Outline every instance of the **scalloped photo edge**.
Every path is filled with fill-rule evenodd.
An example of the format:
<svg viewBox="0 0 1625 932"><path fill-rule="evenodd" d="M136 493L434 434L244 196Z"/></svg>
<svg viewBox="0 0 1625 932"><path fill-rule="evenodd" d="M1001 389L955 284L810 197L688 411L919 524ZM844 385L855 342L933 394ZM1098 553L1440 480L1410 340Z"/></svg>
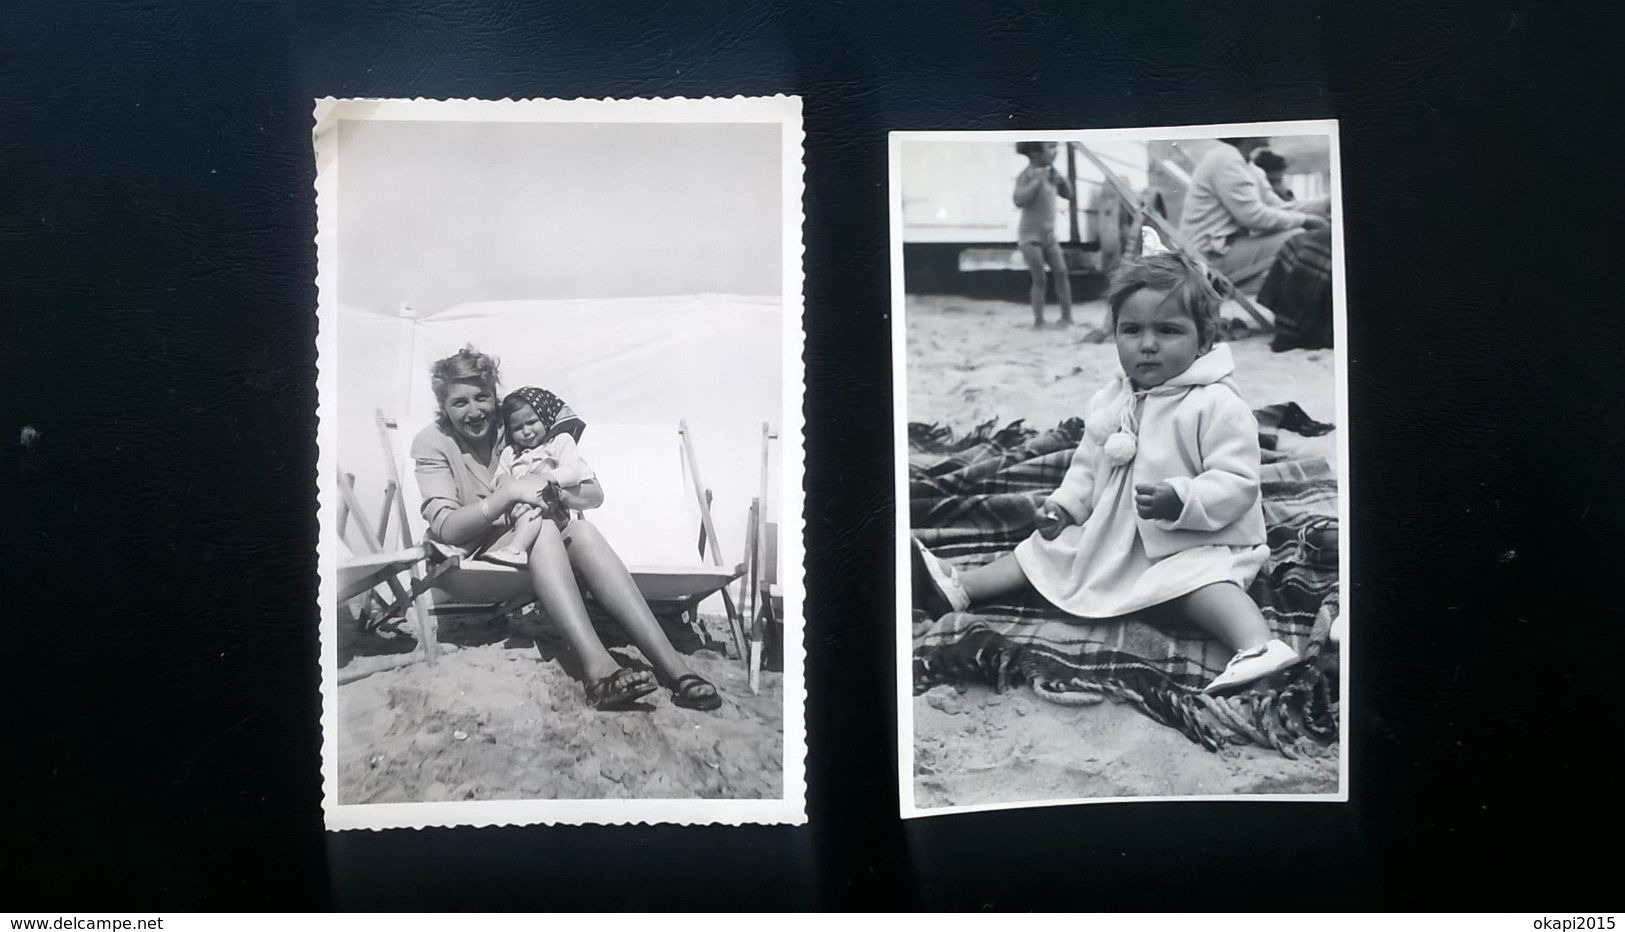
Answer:
<svg viewBox="0 0 1625 932"><path fill-rule="evenodd" d="M317 258L317 425L318 455L315 503L318 528L317 612L320 629L318 665L320 677L322 746L320 775L325 823L329 830L564 824L791 824L806 824L804 635L803 473L805 463L802 404L805 385L803 359L803 135L800 97L781 95L772 97L488 100L358 99L321 98L314 102L313 137L315 164L314 206L317 216L316 254ZM451 131L452 124L542 123L563 124L649 124L719 125L762 124L778 126L778 182L780 239L777 278L760 280L778 282L781 313L778 338L781 405L774 411L776 435L767 432L767 415L751 419L750 430L761 429L760 484L772 503L764 512L777 515L778 583L770 597L762 590L762 601L773 607L782 598L779 645L782 650L782 672L771 672L782 692L782 710L777 726L780 730L778 797L761 798L657 798L658 791L647 797L548 799L543 791L534 798L476 798L484 792L478 787L435 785L432 800L400 799L401 793L372 801L346 801L341 783L340 760L345 732L339 668L341 559L347 561L358 551L379 550L374 559L389 555L385 549L368 543L380 518L379 489L352 481L346 488L338 456L341 430L348 429L340 412L343 385L360 377L353 370L346 380L338 335L338 311L347 296L340 288L347 257L340 255L340 200L344 191L339 127L352 121L383 123L437 122ZM403 570L390 579L365 575L360 580L377 580L378 588L353 595L358 581L354 572L344 578L345 591L355 600L367 600L371 591L387 591L384 587L402 583L407 590L405 604L417 604L413 592L430 593L428 584L413 590L419 570ZM734 551L760 554L766 550L720 545L716 531L704 526L689 532L685 546L693 549L696 536L713 544L696 562L715 563L719 553L733 573ZM701 750L685 766L703 773L706 767L723 774L731 766L723 740L692 742ZM419 685L411 695L435 699L437 691L418 687L432 683L436 671L421 660L392 668L382 664L370 678L397 676L415 668ZM570 215L569 222L586 224L587 235L597 237L584 248L613 248L618 239L610 234L624 218L610 218L602 228L591 228L594 217ZM690 498L685 504L697 513L706 508L695 501L699 479L678 463L682 453L668 454L662 449L659 467L678 470ZM501 736L469 735L477 726L467 724L454 730L447 728L435 737L440 742L456 742L471 750L476 738L486 740L491 748ZM409 471L384 496L384 513L406 515L400 508L408 487L417 488ZM411 362L410 376L424 385L400 389L399 397L428 389L428 373L407 349L398 354L403 365ZM624 793L630 782L623 762L604 765L603 787ZM597 712L596 716L628 716L627 734L657 720L647 704L637 711ZM490 302L535 297L539 303L551 300L553 295L514 295L504 293L443 300ZM719 730L730 722L684 711L683 727L697 734L709 721L717 721ZM571 678L568 691L559 691L555 703L585 704L580 682ZM738 532L739 516L732 507L724 514L718 512L714 524L728 532ZM383 458L389 450L380 451L377 439L349 438L354 448ZM726 223L745 214L738 211L732 215L686 216L683 223ZM775 437L777 488L770 488L767 479L769 437ZM663 688L645 698L656 707L670 706L673 693ZM736 675L756 682L747 671L751 664L722 651L720 656L732 666L746 670ZM401 741L389 749L420 748L411 735L402 736L386 728L382 732ZM393 690L387 703L374 711L376 719L398 714ZM535 705L527 710L527 722L546 721L550 708ZM687 450L687 421L666 439ZM590 400L570 398L590 425L593 421ZM356 401L346 409L348 419L360 424L352 408L365 407L369 429L372 407ZM408 330L420 323L403 303L399 315ZM446 671L447 660L469 653L454 647L441 655L440 671ZM557 756L533 758L538 770L559 766ZM698 600L690 600L683 619L699 622ZM593 431L588 430L582 448L587 461L593 458ZM770 169L764 168L750 176L766 191ZM384 618L405 633L415 631L405 618ZM502 652L532 662L541 643L534 650ZM420 423L403 423L397 433L408 439ZM518 372L503 380L510 388L524 384ZM730 580L724 592L745 591L745 585ZM776 296L764 288L755 308ZM772 337L762 337L763 356L770 352ZM771 218L751 217L749 223L767 225ZM413 658L423 658L424 645L413 647ZM741 701L748 701L738 686L729 686ZM654 781L661 790L671 789L671 781ZM385 312L377 316L393 325L393 313ZM721 784L715 779L705 786L714 793ZM750 459L751 476L757 475L757 460ZM408 500L404 507L416 510L417 500ZM736 643L740 628L729 624ZM421 760L406 765L427 769ZM769 528L764 517L754 527ZM532 785L545 785L547 780L528 780ZM746 631L752 623L748 617L741 621ZM693 458L691 449L688 464L706 462ZM753 483L746 494L753 496L757 488ZM414 540L420 547L424 542L421 533ZM484 264L469 273L478 277ZM351 510L345 499L362 507ZM640 297L624 298L634 306ZM498 345L494 354L504 355L504 348ZM347 534L356 547L340 539ZM709 487L700 496L709 502ZM389 756L382 750L372 760ZM442 283L429 282L431 292ZM411 470L411 460L407 457L404 469ZM710 662L720 666L713 651ZM736 472L744 467L728 462ZM512 782L502 792L513 793ZM715 640L730 641L726 633ZM380 435L385 433L380 412ZM589 313L572 305L575 313ZM656 300L652 292L644 301ZM594 762L593 778L599 773Z"/></svg>

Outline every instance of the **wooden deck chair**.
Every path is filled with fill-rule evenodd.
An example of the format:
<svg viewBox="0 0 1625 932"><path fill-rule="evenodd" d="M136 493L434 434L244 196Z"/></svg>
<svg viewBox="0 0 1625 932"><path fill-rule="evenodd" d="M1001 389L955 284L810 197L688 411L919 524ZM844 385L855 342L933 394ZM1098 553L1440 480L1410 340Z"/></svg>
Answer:
<svg viewBox="0 0 1625 932"><path fill-rule="evenodd" d="M432 667L439 656L435 633L424 614L419 599L426 553L424 548L413 544L406 520L398 481L391 479L386 485L383 510L376 527L368 519L355 492L353 474L341 472L338 483L340 510L337 524L339 541L345 553L339 558L337 568L338 600L339 604L359 600L355 614L364 618L369 603L376 599L380 609L372 616L380 623L386 622L398 613L403 614L413 626L422 657L404 658L401 663L424 658ZM349 546L346 533L353 518L364 551L357 555ZM391 514L400 514L397 524L398 546L387 549ZM388 600L377 592L385 588L394 601Z"/></svg>
<svg viewBox="0 0 1625 932"><path fill-rule="evenodd" d="M1145 204L1133 192L1127 183L1108 167L1105 162L1080 141L1067 144L1085 156L1102 174L1108 184L1128 209L1134 212L1133 230L1138 231L1142 225L1151 225L1169 246L1178 251L1183 258L1215 283L1221 295L1235 300L1266 333L1273 329L1272 322L1262 309L1227 277L1214 268L1183 240L1170 222ZM1138 235L1125 245L1124 255L1130 255L1129 249L1138 250Z"/></svg>
<svg viewBox="0 0 1625 932"><path fill-rule="evenodd" d="M704 486L688 425L685 419L679 423L682 451L699 507L701 522L698 549L701 559L705 558L708 543L713 564L720 568L722 564L721 549L711 512L711 491ZM728 619L730 635L737 657L749 669L749 656L742 605L736 605L726 587L735 578L743 578L747 566L742 563L737 566L732 577L718 589Z"/></svg>
<svg viewBox="0 0 1625 932"><path fill-rule="evenodd" d="M765 422L762 426L762 446L760 494L752 503L747 520L745 573L741 578L741 605L746 609L750 622L747 670L750 689L754 693L758 691L768 635L776 636L782 646L783 595L777 577L778 551L778 524L767 520L767 500L771 442L778 437Z"/></svg>
<svg viewBox="0 0 1625 932"><path fill-rule="evenodd" d="M425 554L424 569L405 596L413 603L427 595L422 608L436 620L453 615L472 615L489 620L519 610L535 600L527 572L471 558L458 548L427 542L423 548ZM743 566L725 567L716 560L711 564L628 564L628 568L641 594L658 616L687 612L694 619L700 602L723 589L744 572ZM395 451L397 423L379 410L375 418L388 458L387 473L391 481L402 489L398 502L416 493L415 482L403 484L402 456ZM709 529L711 521L707 497L695 470L692 474L701 509L702 527ZM687 439L686 425L678 426L689 461L696 459ZM710 532L713 553L717 553L714 531Z"/></svg>
<svg viewBox="0 0 1625 932"><path fill-rule="evenodd" d="M778 523L767 521L759 499L752 502L747 522L747 571L741 581L743 594L741 602L751 619L750 628L748 680L753 693L758 690L760 677L771 643L782 650L783 636L783 594L777 575L778 547Z"/></svg>

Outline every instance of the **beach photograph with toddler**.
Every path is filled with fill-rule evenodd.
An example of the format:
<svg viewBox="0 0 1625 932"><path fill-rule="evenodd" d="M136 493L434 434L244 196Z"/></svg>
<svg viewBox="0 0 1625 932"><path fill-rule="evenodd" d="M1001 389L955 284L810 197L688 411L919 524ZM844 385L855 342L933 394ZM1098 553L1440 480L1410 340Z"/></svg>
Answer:
<svg viewBox="0 0 1625 932"><path fill-rule="evenodd" d="M1344 326L1336 224L1336 125L1327 122L1056 133L893 133L891 170L898 473L899 792L905 817L1053 803L1145 799L1346 799L1342 704L1346 694L1345 415L1339 335Z"/></svg>
<svg viewBox="0 0 1625 932"><path fill-rule="evenodd" d="M325 812L329 829L545 823L798 823L804 821L801 560L799 102L791 98L695 101L324 101L318 106L320 538Z"/></svg>

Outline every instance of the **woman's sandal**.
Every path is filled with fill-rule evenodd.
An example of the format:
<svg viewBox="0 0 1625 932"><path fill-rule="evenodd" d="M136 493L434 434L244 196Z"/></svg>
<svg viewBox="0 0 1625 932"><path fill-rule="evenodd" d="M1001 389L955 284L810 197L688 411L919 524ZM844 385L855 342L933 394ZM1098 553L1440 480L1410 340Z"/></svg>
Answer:
<svg viewBox="0 0 1625 932"><path fill-rule="evenodd" d="M656 690L658 685L653 676L646 672L623 667L612 674L586 685L585 692L588 704L596 710L614 710L623 708L632 702Z"/></svg>
<svg viewBox="0 0 1625 932"><path fill-rule="evenodd" d="M700 711L712 711L722 706L722 700L714 685L697 674L690 673L679 677L670 687L673 697L673 704L679 707Z"/></svg>

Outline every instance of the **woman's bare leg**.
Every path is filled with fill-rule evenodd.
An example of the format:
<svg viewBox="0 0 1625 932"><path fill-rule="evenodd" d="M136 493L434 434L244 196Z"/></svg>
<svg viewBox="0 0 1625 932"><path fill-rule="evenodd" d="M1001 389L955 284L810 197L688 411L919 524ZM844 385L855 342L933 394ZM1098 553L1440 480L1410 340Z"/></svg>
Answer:
<svg viewBox="0 0 1625 932"><path fill-rule="evenodd" d="M1063 254L1058 244L1051 244L1045 248L1045 257L1049 264L1049 269L1055 280L1055 286L1061 313L1060 323L1064 326L1072 325L1072 295L1070 287L1070 280Z"/></svg>
<svg viewBox="0 0 1625 932"><path fill-rule="evenodd" d="M538 532L529 552L529 570L538 601L545 612L560 628L567 642L581 663L584 678L590 683L601 679L615 672L620 666L604 647L593 628L572 570L571 559L558 529L550 522L538 521Z"/></svg>
<svg viewBox="0 0 1625 932"><path fill-rule="evenodd" d="M1258 647L1269 641L1272 635L1265 619L1257 606L1240 586L1228 581L1208 585L1174 601L1179 611L1195 625L1218 639L1232 650L1239 651Z"/></svg>
<svg viewBox="0 0 1625 932"><path fill-rule="evenodd" d="M1013 553L1006 553L988 564L959 570L959 581L971 603L976 604L1017 590L1028 584L1028 580Z"/></svg>
<svg viewBox="0 0 1625 932"><path fill-rule="evenodd" d="M625 565L596 527L583 520L573 522L562 534L569 542L569 559L581 573L595 598L626 631L631 640L649 660L661 677L669 682L692 672L661 629Z"/></svg>
<svg viewBox="0 0 1625 932"><path fill-rule="evenodd" d="M1018 246L1031 275L1030 299L1034 317L1034 327L1043 327L1047 293L1047 281L1045 269L1044 249L1036 243L1028 243Z"/></svg>

